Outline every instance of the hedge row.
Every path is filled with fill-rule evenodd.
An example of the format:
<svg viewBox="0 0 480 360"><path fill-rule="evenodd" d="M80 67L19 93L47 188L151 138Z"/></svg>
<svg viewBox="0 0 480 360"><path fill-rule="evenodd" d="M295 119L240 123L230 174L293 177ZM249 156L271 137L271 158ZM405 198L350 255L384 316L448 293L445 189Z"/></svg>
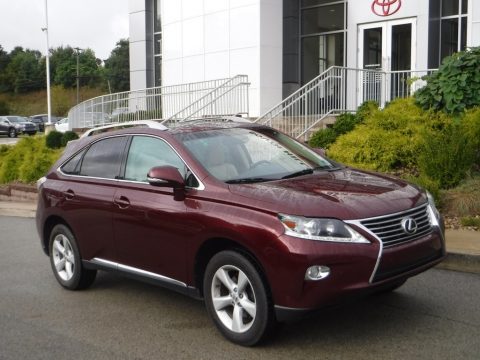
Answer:
<svg viewBox="0 0 480 360"><path fill-rule="evenodd" d="M369 117L351 131L339 137L335 143L329 147L328 155L338 161L356 167L378 171L391 172L401 169L408 173L417 175L416 181L432 189L438 188L447 189L455 186L480 164L479 158L480 148L480 109L474 109L466 111L461 118L441 112L430 110L426 111L416 106L413 99L399 99L389 104L384 110L375 110L370 113Z"/></svg>
<svg viewBox="0 0 480 360"><path fill-rule="evenodd" d="M20 139L18 143L14 146L8 146L6 145L0 146L0 183L20 182L25 183L33 183L40 178L45 175L48 170L60 156L62 151L61 149L51 149L46 146L45 137L36 136L38 137L28 137Z"/></svg>

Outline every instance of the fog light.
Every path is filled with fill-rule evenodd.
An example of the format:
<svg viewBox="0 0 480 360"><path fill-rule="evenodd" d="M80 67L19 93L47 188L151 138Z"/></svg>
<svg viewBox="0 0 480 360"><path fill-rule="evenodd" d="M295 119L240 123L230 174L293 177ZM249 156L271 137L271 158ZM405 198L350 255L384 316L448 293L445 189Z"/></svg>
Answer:
<svg viewBox="0 0 480 360"><path fill-rule="evenodd" d="M305 280L311 281L315 281L323 279L329 276L330 272L330 268L326 266L322 266L316 265L308 268L305 274Z"/></svg>

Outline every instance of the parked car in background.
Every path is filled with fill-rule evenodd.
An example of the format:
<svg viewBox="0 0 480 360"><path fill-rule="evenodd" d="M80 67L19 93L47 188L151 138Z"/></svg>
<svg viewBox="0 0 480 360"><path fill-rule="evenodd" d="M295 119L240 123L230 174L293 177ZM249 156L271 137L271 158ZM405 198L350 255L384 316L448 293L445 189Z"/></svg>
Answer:
<svg viewBox="0 0 480 360"><path fill-rule="evenodd" d="M187 122L171 129L157 124L152 127L135 127L83 137L67 146L61 158L38 183L39 193L36 222L43 250L49 256L53 273L60 285L72 290L88 287L94 282L97 270L114 271L169 288L205 301L208 313L220 332L231 341L244 345L256 344L280 321L366 293L391 291L400 286L409 278L439 263L446 256L443 221L435 206L432 196L424 190L397 178L350 168L328 159L307 146L270 127L250 123L214 119L210 121Z"/></svg>
<svg viewBox="0 0 480 360"><path fill-rule="evenodd" d="M69 127L68 118L63 118L55 123L54 126L55 126L55 130L59 132L64 133L69 130Z"/></svg>
<svg viewBox="0 0 480 360"><path fill-rule="evenodd" d="M45 124L49 123L48 122L48 114L37 114L39 115L34 115L29 117L31 121L37 125L40 132L44 132L45 128ZM51 123L55 123L61 119L60 117L56 116L51 116Z"/></svg>
<svg viewBox="0 0 480 360"><path fill-rule="evenodd" d="M9 137L13 138L20 134L24 134L33 135L37 133L38 129L37 125L33 123L24 117L12 115L6 116L0 116L0 134L4 134L9 136Z"/></svg>

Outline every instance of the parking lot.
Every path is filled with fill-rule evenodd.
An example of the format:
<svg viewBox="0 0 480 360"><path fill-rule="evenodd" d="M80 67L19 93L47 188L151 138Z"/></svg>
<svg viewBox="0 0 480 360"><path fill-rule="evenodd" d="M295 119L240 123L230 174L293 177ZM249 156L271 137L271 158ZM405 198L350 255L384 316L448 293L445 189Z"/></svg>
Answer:
<svg viewBox="0 0 480 360"><path fill-rule="evenodd" d="M10 138L6 136L0 136L0 145L12 145L16 144L19 140L19 138Z"/></svg>
<svg viewBox="0 0 480 360"><path fill-rule="evenodd" d="M435 269L409 280L402 288L391 294L370 297L340 308L325 310L314 317L281 327L271 340L257 348L245 348L234 345L223 339L207 316L203 303L166 290L111 274L100 273L90 290L74 292L63 290L53 277L47 257L41 251L33 219L0 217L0 275L0 359L130 359L134 358L145 359L340 359L456 359L477 359L480 352L480 312L478 296L480 292L480 276L476 275Z"/></svg>

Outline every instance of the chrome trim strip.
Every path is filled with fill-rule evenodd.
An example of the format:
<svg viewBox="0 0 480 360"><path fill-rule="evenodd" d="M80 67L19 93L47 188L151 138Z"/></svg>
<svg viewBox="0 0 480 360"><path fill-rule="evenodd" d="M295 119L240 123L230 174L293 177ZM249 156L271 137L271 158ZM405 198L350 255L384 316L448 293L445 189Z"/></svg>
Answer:
<svg viewBox="0 0 480 360"><path fill-rule="evenodd" d="M360 228L366 232L374 238L379 244L379 251L377 256L377 260L369 280L369 283L372 284L380 263L382 257L383 251L383 243L379 237L363 225L361 224L360 220L346 220L345 223L354 225Z"/></svg>
<svg viewBox="0 0 480 360"><path fill-rule="evenodd" d="M144 270L129 266L114 262L99 258L93 258L90 262L94 264L102 265L113 269L118 270L148 278L164 282L183 287L187 287L187 284L179 281L156 273L150 272Z"/></svg>
<svg viewBox="0 0 480 360"><path fill-rule="evenodd" d="M428 206L428 202L423 203L425 204L420 205L417 207L409 209L395 213L392 213L385 215L373 217L360 219L354 220L355 221L367 221L376 219L380 219L390 217L404 214L404 213L416 210L421 210L422 207L426 207Z"/></svg>
<svg viewBox="0 0 480 360"><path fill-rule="evenodd" d="M201 191L205 190L205 186L199 178L187 164L183 158L169 142L164 139L154 135L144 134L132 134L128 133L126 134L121 134L103 137L92 142L87 145L90 146L99 141L109 138L119 137L126 136L144 136L156 138L160 140L165 142L177 155L182 161L189 170L195 177L199 183L199 187L186 187L186 189L192 189L196 190ZM121 179L115 179L103 178L88 176L65 174L61 169L66 163L79 153L84 150L86 146L84 146L61 164L56 170L64 176L85 179L91 179L104 180L116 182L122 182L138 184L149 184L148 182L136 181Z"/></svg>

